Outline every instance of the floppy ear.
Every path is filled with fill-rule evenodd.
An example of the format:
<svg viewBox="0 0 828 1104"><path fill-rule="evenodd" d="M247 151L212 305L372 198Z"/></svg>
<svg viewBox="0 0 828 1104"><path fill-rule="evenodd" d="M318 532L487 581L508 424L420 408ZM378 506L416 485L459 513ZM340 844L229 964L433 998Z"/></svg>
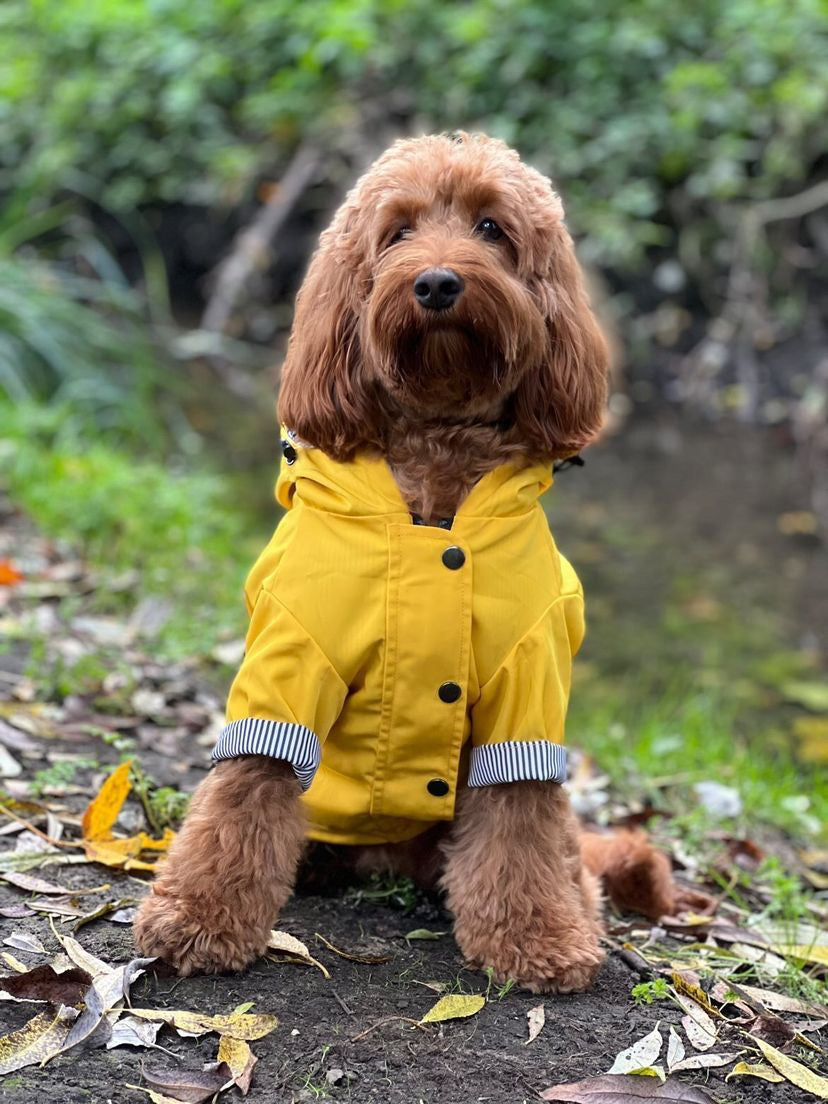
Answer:
<svg viewBox="0 0 828 1104"><path fill-rule="evenodd" d="M378 420L370 384L364 372L358 331L361 281L365 278L363 253L349 208L343 207L322 236L297 299L293 326L281 375L278 409L279 419L301 439L339 459L347 459L360 447L378 440Z"/></svg>
<svg viewBox="0 0 828 1104"><path fill-rule="evenodd" d="M515 421L524 439L544 458L558 458L576 453L596 436L602 425L608 389L609 359L607 345L590 307L582 273L576 259L571 238L563 224L554 227L555 238L547 272L535 284L534 290L546 323L546 348L538 364L526 373L514 397Z"/></svg>

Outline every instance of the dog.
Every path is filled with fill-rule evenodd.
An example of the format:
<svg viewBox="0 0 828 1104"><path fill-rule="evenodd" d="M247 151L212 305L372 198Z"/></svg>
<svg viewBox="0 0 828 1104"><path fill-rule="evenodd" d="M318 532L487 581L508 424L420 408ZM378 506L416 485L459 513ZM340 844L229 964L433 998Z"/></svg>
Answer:
<svg viewBox="0 0 828 1104"><path fill-rule="evenodd" d="M262 953L279 911L292 892L308 838L329 844L360 873L391 868L444 891L457 943L468 962L539 993L586 989L602 964L601 882L614 902L654 917L674 911L677 899L668 861L638 832L602 836L581 831L565 790L564 724L572 659L583 634L583 600L577 576L555 545L537 499L550 484L552 465L582 450L600 431L607 396L608 350L590 306L559 197L550 182L498 139L460 133L399 140L356 183L321 239L300 292L280 385L279 414L285 430L277 496L287 512L246 584L250 629L244 661L230 693L228 723L214 753L215 767L195 793L189 814L134 923L140 952L168 960L181 975L242 969Z"/></svg>

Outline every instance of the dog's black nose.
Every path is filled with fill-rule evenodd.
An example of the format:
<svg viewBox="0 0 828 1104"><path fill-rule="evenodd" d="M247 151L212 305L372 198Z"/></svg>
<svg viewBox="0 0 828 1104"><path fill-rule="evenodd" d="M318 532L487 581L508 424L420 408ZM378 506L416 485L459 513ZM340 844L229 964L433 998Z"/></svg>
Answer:
<svg viewBox="0 0 828 1104"><path fill-rule="evenodd" d="M457 273L450 269L437 267L429 269L421 273L414 282L413 288L415 297L421 306L427 309L436 310L444 310L454 305L465 287L462 279Z"/></svg>

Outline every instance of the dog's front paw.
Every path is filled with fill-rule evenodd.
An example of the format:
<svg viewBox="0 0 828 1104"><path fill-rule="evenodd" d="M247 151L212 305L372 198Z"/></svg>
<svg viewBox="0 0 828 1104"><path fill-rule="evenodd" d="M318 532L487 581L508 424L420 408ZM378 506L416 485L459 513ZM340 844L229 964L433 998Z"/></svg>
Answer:
<svg viewBox="0 0 828 1104"><path fill-rule="evenodd" d="M495 980L500 983L512 980L533 993L567 993L583 991L592 984L605 957L596 938L588 932L554 933L551 925L543 931L508 930L508 934L495 932L483 926L465 924L456 928L455 935L462 952L471 965L484 969L491 969Z"/></svg>
<svg viewBox="0 0 828 1104"><path fill-rule="evenodd" d="M246 922L240 909L227 907L215 902L193 901L170 895L153 893L142 903L134 923L135 943L143 955L159 957L173 966L181 977L197 973L214 974L241 970L263 954L266 948L269 930L257 931L250 926L249 916Z"/></svg>

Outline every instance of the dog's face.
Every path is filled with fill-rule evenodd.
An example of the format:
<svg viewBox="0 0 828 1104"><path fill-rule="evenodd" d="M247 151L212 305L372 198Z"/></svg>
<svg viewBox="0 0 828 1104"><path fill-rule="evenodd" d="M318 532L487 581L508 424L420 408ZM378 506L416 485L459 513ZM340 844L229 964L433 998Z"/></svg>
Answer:
<svg viewBox="0 0 828 1104"><path fill-rule="evenodd" d="M359 181L323 236L298 299L296 318L283 376L279 415L303 437L335 455L348 456L365 444L382 446L389 402L409 416L431 419L508 418L524 432L529 450L548 457L578 450L599 428L606 384L606 350L586 300L560 201L547 179L523 164L503 143L480 136L440 136L396 142Z"/></svg>

